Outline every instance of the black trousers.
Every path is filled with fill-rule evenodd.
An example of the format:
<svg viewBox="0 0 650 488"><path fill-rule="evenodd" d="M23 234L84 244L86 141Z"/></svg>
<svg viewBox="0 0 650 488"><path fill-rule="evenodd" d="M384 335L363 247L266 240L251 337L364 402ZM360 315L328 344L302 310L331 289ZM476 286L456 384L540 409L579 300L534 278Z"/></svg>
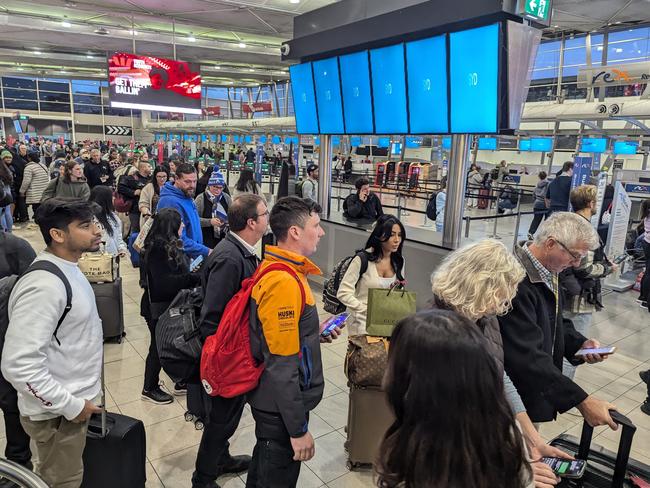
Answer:
<svg viewBox="0 0 650 488"><path fill-rule="evenodd" d="M256 422L256 435L257 441L254 448L252 460L248 472L246 488L296 488L301 462L293 460L294 453L290 440L289 434L279 414L252 409L253 416Z"/></svg>
<svg viewBox="0 0 650 488"><path fill-rule="evenodd" d="M542 221L546 219L549 215L548 209L534 208L535 213L527 234L534 235Z"/></svg>
<svg viewBox="0 0 650 488"><path fill-rule="evenodd" d="M26 197L17 194L15 205L14 214L14 222L24 222L29 220L28 211L26 201Z"/></svg>
<svg viewBox="0 0 650 488"><path fill-rule="evenodd" d="M135 213L131 211L128 215L129 221L130 222L129 235L140 231L140 214L139 212ZM137 204L136 202L136 206L137 208Z"/></svg>
<svg viewBox="0 0 650 488"><path fill-rule="evenodd" d="M150 345L147 357L145 361L144 386L143 389L146 391L150 391L159 387L159 376L161 369L161 365L157 349L156 340L156 333L155 333L158 320L146 318L147 325L149 329L151 338Z"/></svg>
<svg viewBox="0 0 650 488"><path fill-rule="evenodd" d="M641 282L640 294L639 298L643 301L649 302L650 298L650 244L645 241L642 241L642 244L645 255L645 270L644 275ZM650 302L648 308L650 311Z"/></svg>
<svg viewBox="0 0 650 488"><path fill-rule="evenodd" d="M17 393L13 386L0 375L0 408L3 412L6 432L6 440L5 457L10 460L22 465L32 468L31 461L32 454L30 448L30 438L24 430L20 422L20 416L17 403Z"/></svg>
<svg viewBox="0 0 650 488"><path fill-rule="evenodd" d="M220 467L230 457L229 448L229 439L235 432L241 419L245 403L245 395L233 398L210 397L210 411L208 421L204 428L197 456L194 472L192 478L192 484L194 488L202 488L209 485L217 479L220 473Z"/></svg>

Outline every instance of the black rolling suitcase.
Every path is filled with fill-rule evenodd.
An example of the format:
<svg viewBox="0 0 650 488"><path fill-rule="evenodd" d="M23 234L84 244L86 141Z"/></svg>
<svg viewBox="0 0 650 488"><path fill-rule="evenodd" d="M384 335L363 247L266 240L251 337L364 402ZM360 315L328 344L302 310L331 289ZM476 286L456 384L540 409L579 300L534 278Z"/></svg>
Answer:
<svg viewBox="0 0 650 488"><path fill-rule="evenodd" d="M122 286L122 278L118 276L114 282L95 283L91 283L95 296L98 312L102 322L104 340L111 342L121 342L124 335L124 312Z"/></svg>
<svg viewBox="0 0 650 488"><path fill-rule="evenodd" d="M636 428L628 418L615 411L610 411L612 418L622 429L619 447L617 454L600 446L591 444L593 429L585 421L580 439L570 435L564 434L553 440L550 444L567 452L579 459L587 460L587 466L584 476L578 480L563 479L558 488L629 488L633 487L646 488L650 485L650 467L637 461L629 459L633 438Z"/></svg>
<svg viewBox="0 0 650 488"><path fill-rule="evenodd" d="M85 447L83 455L84 473L81 488L145 488L146 480L146 436L143 421L122 415L107 412L105 406L104 378L102 370L102 414L92 416L89 424Z"/></svg>
<svg viewBox="0 0 650 488"><path fill-rule="evenodd" d="M187 392L186 397L187 405L187 409L184 415L185 421L193 423L196 430L203 430L206 423L208 422L211 405L210 399L204 391L204 389L202 385L198 383L187 383Z"/></svg>

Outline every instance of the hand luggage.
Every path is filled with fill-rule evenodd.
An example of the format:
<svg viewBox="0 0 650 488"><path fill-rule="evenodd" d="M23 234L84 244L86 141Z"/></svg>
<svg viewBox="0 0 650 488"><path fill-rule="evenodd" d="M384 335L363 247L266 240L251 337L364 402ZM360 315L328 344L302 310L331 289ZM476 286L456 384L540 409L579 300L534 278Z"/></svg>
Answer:
<svg viewBox="0 0 650 488"><path fill-rule="evenodd" d="M553 440L550 444L588 462L584 476L579 480L564 479L557 487L562 488L578 487L585 488L618 488L638 486L644 486L633 482L634 478L639 478L646 483L650 481L650 467L629 458L633 438L636 428L628 418L615 411L610 411L611 417L622 429L619 446L617 454L599 446L591 444L593 429L585 421L580 440L573 436L564 434Z"/></svg>
<svg viewBox="0 0 650 488"><path fill-rule="evenodd" d="M211 401L209 397L205 392L202 385L199 383L187 383L187 392L186 396L187 406L187 410L184 415L185 421L193 423L196 430L203 430L206 423L208 422L211 404Z"/></svg>
<svg viewBox="0 0 650 488"><path fill-rule="evenodd" d="M115 257L109 253L102 251L100 252L84 252L78 262L79 267L90 283L113 282L119 274L119 257Z"/></svg>
<svg viewBox="0 0 650 488"><path fill-rule="evenodd" d="M388 360L388 351L389 343L388 339L384 338L363 335L350 337L348 344L348 350L345 358L344 371L349 381L357 386L365 386L380 387L382 383Z"/></svg>
<svg viewBox="0 0 650 488"><path fill-rule="evenodd" d="M377 387L362 387L350 384L349 402L346 449L348 457L347 466L350 470L365 464L373 464L376 460L379 448L385 433L394 420L394 416L388 404L385 392Z"/></svg>
<svg viewBox="0 0 650 488"><path fill-rule="evenodd" d="M486 197L489 197L490 191L489 189L482 188L479 190L478 207L480 209L484 209L488 208L489 203L489 199Z"/></svg>
<svg viewBox="0 0 650 488"><path fill-rule="evenodd" d="M104 375L102 367L102 414L93 416L89 423L85 449L83 454L84 472L81 488L145 488L146 480L146 435L143 421L126 416L107 412L105 406L105 396Z"/></svg>
<svg viewBox="0 0 650 488"><path fill-rule="evenodd" d="M95 296L98 312L102 322L104 340L121 343L124 332L124 313L122 287L122 278L118 277L114 282L104 283L91 283Z"/></svg>
<svg viewBox="0 0 650 488"><path fill-rule="evenodd" d="M389 289L371 288L368 291L368 304L366 326L366 330L368 335L380 337L390 337L396 324L404 318L416 312L416 293L407 291L398 285Z"/></svg>

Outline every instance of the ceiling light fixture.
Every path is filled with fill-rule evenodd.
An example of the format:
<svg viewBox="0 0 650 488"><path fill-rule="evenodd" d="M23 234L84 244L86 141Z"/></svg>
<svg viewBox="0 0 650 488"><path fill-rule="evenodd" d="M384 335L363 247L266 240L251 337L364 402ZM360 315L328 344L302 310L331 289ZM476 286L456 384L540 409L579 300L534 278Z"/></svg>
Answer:
<svg viewBox="0 0 650 488"><path fill-rule="evenodd" d="M15 70L20 71L24 71L24 68L19 66L15 68L17 69Z"/></svg>
<svg viewBox="0 0 650 488"><path fill-rule="evenodd" d="M66 19L64 19L61 23L62 26L66 28L68 28L72 27L72 24Z"/></svg>
<svg viewBox="0 0 650 488"><path fill-rule="evenodd" d="M136 30L129 30L129 34L135 36L139 35L138 34L138 31Z"/></svg>
<svg viewBox="0 0 650 488"><path fill-rule="evenodd" d="M218 70L222 69L221 68L221 66L213 66L213 69Z"/></svg>
<svg viewBox="0 0 650 488"><path fill-rule="evenodd" d="M299 4L300 2L300 0L289 0L291 4Z"/></svg>
<svg viewBox="0 0 650 488"><path fill-rule="evenodd" d="M44 53L40 52L42 51L36 50L34 52L35 55L41 55Z"/></svg>
<svg viewBox="0 0 650 488"><path fill-rule="evenodd" d="M240 42L238 45L238 47L243 49L247 47L247 46L244 42Z"/></svg>
<svg viewBox="0 0 650 488"><path fill-rule="evenodd" d="M94 56L90 54L89 54L85 56L87 57L86 58L93 60L94 58Z"/></svg>
<svg viewBox="0 0 650 488"><path fill-rule="evenodd" d="M250 67L249 72L255 72L255 69L251 68Z"/></svg>
<svg viewBox="0 0 650 488"><path fill-rule="evenodd" d="M192 33L191 32L188 36L187 40L190 42L196 42L196 38L194 37Z"/></svg>

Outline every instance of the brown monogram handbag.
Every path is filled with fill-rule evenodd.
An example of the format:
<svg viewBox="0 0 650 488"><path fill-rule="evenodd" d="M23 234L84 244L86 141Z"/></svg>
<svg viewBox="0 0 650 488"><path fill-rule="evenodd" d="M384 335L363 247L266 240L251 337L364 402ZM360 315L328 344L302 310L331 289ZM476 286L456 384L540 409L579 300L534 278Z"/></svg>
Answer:
<svg viewBox="0 0 650 488"><path fill-rule="evenodd" d="M377 337L360 335L350 337L344 367L345 374L350 382L357 386L372 386L376 387L381 386L387 365L388 356L389 340L383 337Z"/></svg>

